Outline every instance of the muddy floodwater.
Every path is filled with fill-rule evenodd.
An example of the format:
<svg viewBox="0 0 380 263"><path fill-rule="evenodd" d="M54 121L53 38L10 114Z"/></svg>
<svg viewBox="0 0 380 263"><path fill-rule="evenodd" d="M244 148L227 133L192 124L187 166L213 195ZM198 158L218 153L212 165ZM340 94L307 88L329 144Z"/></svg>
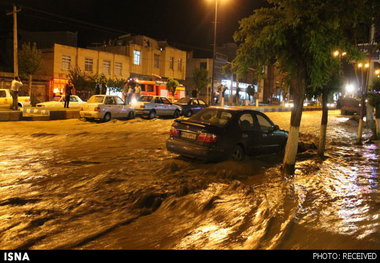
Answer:
<svg viewBox="0 0 380 263"><path fill-rule="evenodd" d="M0 248L5 249L380 249L380 145L375 142L358 146L354 145L357 122L345 116L340 116L338 111L331 111L329 116L328 141L326 158L322 160L316 157L314 145L317 141L321 112L305 112L302 118L300 151L294 176L284 177L280 172L281 157L276 155L254 156L242 162L225 161L218 163L207 163L181 158L166 151L165 143L173 119L141 120L115 120L108 123L98 123L75 120L39 122L0 122ZM269 117L283 129L288 130L290 113L267 113ZM368 138L370 134L366 131L364 136Z"/></svg>

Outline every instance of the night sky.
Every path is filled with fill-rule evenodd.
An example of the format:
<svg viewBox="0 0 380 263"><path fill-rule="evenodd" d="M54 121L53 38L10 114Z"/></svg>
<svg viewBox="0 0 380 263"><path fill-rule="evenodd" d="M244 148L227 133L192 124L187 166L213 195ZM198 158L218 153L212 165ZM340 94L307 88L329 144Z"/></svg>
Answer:
<svg viewBox="0 0 380 263"><path fill-rule="evenodd" d="M23 9L19 16L19 28L31 31L50 31L65 30L78 32L79 46L85 46L91 43L103 41L114 38L125 33L142 34L158 39L181 44L192 47L210 48L213 37L214 0L141 0L125 1L103 0L20 0L16 1ZM255 8L262 6L265 1L261 0L220 0L222 3L219 10L219 23L218 42L233 42L232 35L238 28L238 21L244 17L249 16ZM1 10L1 18L4 26L1 30L12 29L11 16L5 17L5 13L11 9L10 0L0 3ZM63 17L76 20L69 21ZM63 16L60 18L52 14Z"/></svg>

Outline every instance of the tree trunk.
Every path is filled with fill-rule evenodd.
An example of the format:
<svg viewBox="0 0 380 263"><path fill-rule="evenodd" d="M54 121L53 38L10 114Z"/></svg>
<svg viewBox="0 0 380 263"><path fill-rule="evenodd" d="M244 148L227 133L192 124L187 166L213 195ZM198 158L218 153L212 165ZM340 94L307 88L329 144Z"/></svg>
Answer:
<svg viewBox="0 0 380 263"><path fill-rule="evenodd" d="M294 107L292 111L291 118L291 125L285 150L285 154L282 167L283 171L286 175L290 175L294 174L295 168L296 158L298 150L299 131L301 120L303 107L303 103L305 94L305 81L304 74L299 74L296 78L292 80L292 84L294 92Z"/></svg>
<svg viewBox="0 0 380 263"><path fill-rule="evenodd" d="M375 113L376 123L376 139L379 140L380 138L380 104L376 104L375 109L376 109Z"/></svg>
<svg viewBox="0 0 380 263"><path fill-rule="evenodd" d="M328 124L328 109L327 105L328 93L327 91L324 91L322 95L322 117L321 121L320 134L318 150L318 155L321 157L325 156L324 155L326 144L327 122Z"/></svg>

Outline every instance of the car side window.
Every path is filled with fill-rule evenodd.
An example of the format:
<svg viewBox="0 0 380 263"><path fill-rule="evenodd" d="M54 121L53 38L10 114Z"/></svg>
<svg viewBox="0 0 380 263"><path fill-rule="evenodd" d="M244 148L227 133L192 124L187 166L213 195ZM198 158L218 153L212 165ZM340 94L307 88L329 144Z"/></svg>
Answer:
<svg viewBox="0 0 380 263"><path fill-rule="evenodd" d="M78 102L77 98L75 97L70 97L70 102Z"/></svg>
<svg viewBox="0 0 380 263"><path fill-rule="evenodd" d="M116 104L119 105L124 105L124 101L120 98L119 97L115 97Z"/></svg>
<svg viewBox="0 0 380 263"><path fill-rule="evenodd" d="M6 93L3 89L1 92L0 90L0 97L6 97Z"/></svg>
<svg viewBox="0 0 380 263"><path fill-rule="evenodd" d="M206 104L203 100L199 99L198 101L199 105L206 105Z"/></svg>
<svg viewBox="0 0 380 263"><path fill-rule="evenodd" d="M105 101L105 104L110 105L114 105L115 103L114 98L112 97L107 97Z"/></svg>
<svg viewBox="0 0 380 263"><path fill-rule="evenodd" d="M198 104L197 100L192 100L191 103L191 105L198 105Z"/></svg>
<svg viewBox="0 0 380 263"><path fill-rule="evenodd" d="M162 102L161 98L157 98L159 97L155 98L154 104L155 103L162 103Z"/></svg>
<svg viewBox="0 0 380 263"><path fill-rule="evenodd" d="M240 116L239 121L239 126L240 126L242 130L253 130L254 128L254 121L253 117L251 113L244 113Z"/></svg>
<svg viewBox="0 0 380 263"><path fill-rule="evenodd" d="M167 105L171 104L169 100L166 98L162 98L162 102L165 104L169 104Z"/></svg>
<svg viewBox="0 0 380 263"><path fill-rule="evenodd" d="M263 132L269 132L271 130L272 126L273 126L271 122L263 116L259 114L256 115L258 122L258 124L260 128Z"/></svg>

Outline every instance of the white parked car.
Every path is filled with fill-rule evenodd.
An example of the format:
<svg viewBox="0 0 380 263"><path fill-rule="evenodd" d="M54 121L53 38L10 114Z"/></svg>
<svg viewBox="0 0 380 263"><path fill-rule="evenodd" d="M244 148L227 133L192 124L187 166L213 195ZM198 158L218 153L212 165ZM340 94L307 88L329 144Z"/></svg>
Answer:
<svg viewBox="0 0 380 263"><path fill-rule="evenodd" d="M129 105L125 105L124 101L119 97L115 95L94 95L85 103L81 107L80 113L80 117L87 119L85 120L93 119L98 120L102 120L106 122L114 118L127 118L131 119L135 117L135 113L133 108Z"/></svg>
<svg viewBox="0 0 380 263"><path fill-rule="evenodd" d="M56 108L64 108L65 98L65 96L63 96L57 101L49 101L47 102L39 103L36 105L37 107ZM69 108L80 108L85 102L79 96L75 95L71 95L70 98Z"/></svg>
<svg viewBox="0 0 380 263"><path fill-rule="evenodd" d="M13 99L10 93L10 90L8 89L0 89L0 107L4 107L9 108L12 104L13 103ZM18 96L18 106L21 107L30 106L30 97L22 96Z"/></svg>
<svg viewBox="0 0 380 263"><path fill-rule="evenodd" d="M156 96L141 96L137 102L133 102L132 104L135 108L136 114L138 115L147 116L150 120L158 116L172 116L177 119L181 114L182 107L171 103L168 98L164 97Z"/></svg>

